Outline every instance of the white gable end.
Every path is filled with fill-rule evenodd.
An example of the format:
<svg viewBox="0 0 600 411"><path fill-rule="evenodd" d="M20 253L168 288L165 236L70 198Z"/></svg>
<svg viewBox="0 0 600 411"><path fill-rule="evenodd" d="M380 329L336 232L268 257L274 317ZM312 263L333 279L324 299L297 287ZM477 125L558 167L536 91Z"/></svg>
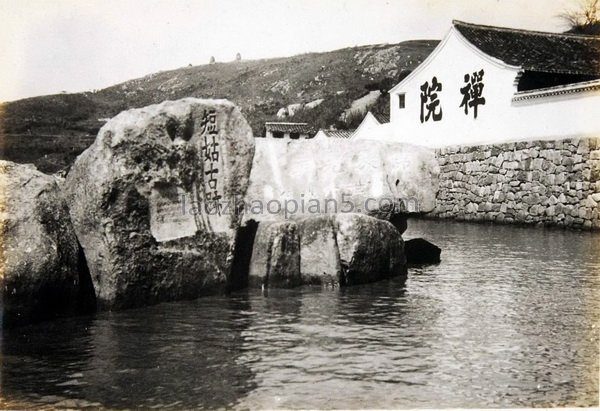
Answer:
<svg viewBox="0 0 600 411"><path fill-rule="evenodd" d="M372 139L372 136L377 133L378 129L381 125L374 115L369 111L366 115L363 120L357 128L353 135L353 138L360 139Z"/></svg>
<svg viewBox="0 0 600 411"><path fill-rule="evenodd" d="M426 61L401 83L391 91L391 106L390 115L393 126L395 139L412 143L434 146L447 145L472 142L490 135L496 125L506 120L506 103L510 104L511 99L516 90L513 85L519 69L508 66L487 58L467 43L455 29L451 30L444 40ZM471 106L467 101L467 114L463 105L464 95L461 91L467 84L465 76L471 77L474 73L482 73L479 83L482 87L480 96L486 102ZM438 90L432 90L429 94L430 98L422 104L422 86L426 84L431 88L435 81L438 85ZM404 95L404 108L400 108L400 96ZM477 110L477 118L475 118L475 106Z"/></svg>
<svg viewBox="0 0 600 411"><path fill-rule="evenodd" d="M445 38L425 61L410 75L390 91L390 117L393 140L436 147L459 144L481 144L511 141L567 137L600 134L600 117L596 114L600 96L597 91L539 99L514 101L517 90L515 84L521 68L508 65L483 53L469 42L453 27Z"/></svg>

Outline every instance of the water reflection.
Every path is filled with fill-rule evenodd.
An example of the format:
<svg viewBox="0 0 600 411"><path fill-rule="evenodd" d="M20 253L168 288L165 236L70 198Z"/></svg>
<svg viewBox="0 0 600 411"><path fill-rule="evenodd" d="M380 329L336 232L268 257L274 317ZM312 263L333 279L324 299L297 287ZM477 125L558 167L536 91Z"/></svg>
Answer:
<svg viewBox="0 0 600 411"><path fill-rule="evenodd" d="M66 388L70 380L80 375L84 364L91 356L90 351L92 337L90 331L90 325L94 322L91 317L76 319L62 319L37 325L32 327L25 327L4 331L2 338L2 367L1 371L2 393L2 399L12 406L22 405L26 406L32 402L55 402L61 398L57 395ZM7 403L3 403L2 407L7 407Z"/></svg>
<svg viewBox="0 0 600 411"><path fill-rule="evenodd" d="M426 237L442 248L442 264L411 269L406 284L394 279L373 284L339 289L312 287L290 290L246 290L223 296L75 319L67 319L11 331L2 338L2 395L14 409L18 403L30 408L41 404L76 407L213 408L356 408L581 406L598 404L598 333L600 273L599 234L425 221L410 222L406 237Z"/></svg>
<svg viewBox="0 0 600 411"><path fill-rule="evenodd" d="M94 318L71 319L15 330L14 334L3 336L2 394L6 405L14 407L21 405L27 408L33 403L71 407L102 406L119 408L135 406L164 408L169 407L230 407L248 391L254 389L252 372L241 358L244 354L240 349L243 340L241 334L248 324L246 313L250 310L249 300L242 295L235 298L216 297L205 301L164 304L143 309L101 314Z"/></svg>

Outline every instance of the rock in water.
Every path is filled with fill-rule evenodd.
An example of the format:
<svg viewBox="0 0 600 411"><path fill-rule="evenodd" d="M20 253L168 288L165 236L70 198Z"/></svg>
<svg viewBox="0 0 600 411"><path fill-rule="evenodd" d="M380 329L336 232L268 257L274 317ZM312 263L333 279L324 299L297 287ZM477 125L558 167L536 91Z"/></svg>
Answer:
<svg viewBox="0 0 600 411"><path fill-rule="evenodd" d="M372 282L396 276L407 276L406 259L404 253L404 244L400 232L389 222L359 214L337 214L335 218L336 228L336 241L339 251L339 257L342 270L340 281L341 285L352 285Z"/></svg>
<svg viewBox="0 0 600 411"><path fill-rule="evenodd" d="M99 304L102 308L122 308L145 305L169 300L194 298L202 294L223 290L230 272L236 230L239 226L241 217L236 211L246 192L254 150L254 142L251 129L239 110L227 100L204 100L188 98L123 112L108 122L100 131L94 144L77 158L65 181L66 195L75 229L85 252Z"/></svg>
<svg viewBox="0 0 600 411"><path fill-rule="evenodd" d="M408 264L434 264L440 262L441 249L435 245L424 239L420 238L408 240L405 243L405 252Z"/></svg>
<svg viewBox="0 0 600 411"><path fill-rule="evenodd" d="M335 215L306 217L297 221L269 222L260 222L257 233L251 263L249 284L253 286L288 287L305 284L326 284L352 285L373 282L395 276L402 276L406 278L406 262L401 234L391 223L362 214L350 213L343 213Z"/></svg>
<svg viewBox="0 0 600 411"><path fill-rule="evenodd" d="M300 269L304 284L322 284L339 283L341 270L339 251L337 246L336 233L335 215L324 215L322 216L312 216L303 218L298 221L300 238Z"/></svg>
<svg viewBox="0 0 600 411"><path fill-rule="evenodd" d="M301 284L300 267L300 245L297 224L291 221L275 223L271 226L273 234L270 249L270 262L268 278L268 285L276 287L292 287Z"/></svg>
<svg viewBox="0 0 600 411"><path fill-rule="evenodd" d="M300 244L297 224L293 221L283 221L285 222L260 223L256 234L249 272L249 285L255 287L266 287L287 288L303 284L300 274Z"/></svg>
<svg viewBox="0 0 600 411"><path fill-rule="evenodd" d="M50 318L63 314L77 313L82 293L78 271L79 260L77 239L70 220L67 207L54 178L41 173L32 166L20 165L5 161L0 161L0 281L2 285L1 315L3 328Z"/></svg>

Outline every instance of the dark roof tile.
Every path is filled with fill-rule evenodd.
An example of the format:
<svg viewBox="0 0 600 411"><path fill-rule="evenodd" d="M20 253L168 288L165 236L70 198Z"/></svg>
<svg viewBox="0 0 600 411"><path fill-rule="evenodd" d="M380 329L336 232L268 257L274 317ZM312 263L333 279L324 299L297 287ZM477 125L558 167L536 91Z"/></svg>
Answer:
<svg viewBox="0 0 600 411"><path fill-rule="evenodd" d="M346 139L351 138L355 130L328 130L324 129L322 130L328 138L344 138Z"/></svg>
<svg viewBox="0 0 600 411"><path fill-rule="evenodd" d="M600 36L595 36L541 32L472 24L454 20L453 25L469 42L485 53L510 65L519 66L526 70L553 73L561 73L600 76Z"/></svg>
<svg viewBox="0 0 600 411"><path fill-rule="evenodd" d="M373 114L373 115L377 120L380 124L385 124L390 122L389 113L387 115L379 114Z"/></svg>
<svg viewBox="0 0 600 411"><path fill-rule="evenodd" d="M266 122L265 126L267 130L272 131L284 132L284 133L288 132L292 133L293 132L305 134L311 134L311 127L306 123L301 123L279 122Z"/></svg>

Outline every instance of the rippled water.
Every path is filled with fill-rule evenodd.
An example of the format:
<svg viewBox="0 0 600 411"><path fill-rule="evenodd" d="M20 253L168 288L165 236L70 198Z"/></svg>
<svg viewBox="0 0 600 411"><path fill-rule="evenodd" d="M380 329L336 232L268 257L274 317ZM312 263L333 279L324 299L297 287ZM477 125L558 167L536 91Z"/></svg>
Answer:
<svg viewBox="0 0 600 411"><path fill-rule="evenodd" d="M5 332L2 337L1 392L4 407L129 407L326 408L497 407L567 405L598 406L598 384L600 296L600 234L428 221L411 221L405 238L421 236L430 239L443 249L441 265L410 269L405 288L394 280L343 289L306 288L290 290L252 291L112 313L101 313L94 317L67 319Z"/></svg>

